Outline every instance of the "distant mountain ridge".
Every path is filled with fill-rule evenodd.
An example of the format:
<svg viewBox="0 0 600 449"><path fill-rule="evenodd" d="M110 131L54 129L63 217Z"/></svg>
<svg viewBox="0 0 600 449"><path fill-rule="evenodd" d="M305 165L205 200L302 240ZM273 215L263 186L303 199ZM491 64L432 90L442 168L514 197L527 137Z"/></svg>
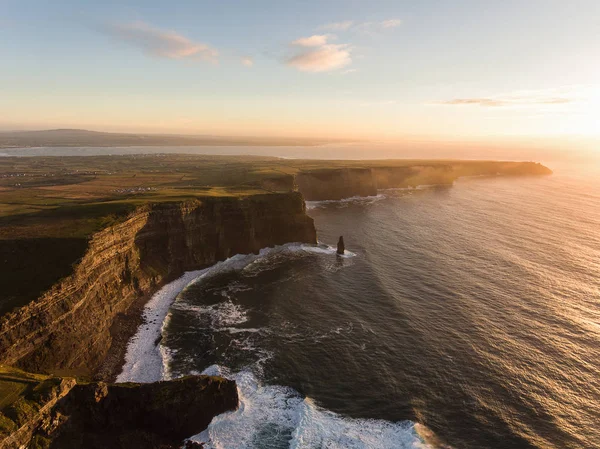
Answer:
<svg viewBox="0 0 600 449"><path fill-rule="evenodd" d="M236 137L201 135L115 133L65 128L59 129L24 131L16 131L0 132L0 148L45 147L81 146L85 147L108 146L239 146L311 146L337 142L342 142L342 140L315 139L306 138L252 137Z"/></svg>

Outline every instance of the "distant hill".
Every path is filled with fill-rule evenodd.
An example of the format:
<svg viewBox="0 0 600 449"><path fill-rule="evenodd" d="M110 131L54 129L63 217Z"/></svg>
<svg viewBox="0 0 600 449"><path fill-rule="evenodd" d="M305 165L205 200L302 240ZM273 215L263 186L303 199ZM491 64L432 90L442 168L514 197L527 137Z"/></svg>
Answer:
<svg viewBox="0 0 600 449"><path fill-rule="evenodd" d="M53 129L50 130L0 132L0 148L23 147L52 147L75 146L89 147L102 146L236 146L240 145L247 146L308 146L339 142L335 140L298 138L250 137L232 137L201 135L138 134L101 132L78 129Z"/></svg>

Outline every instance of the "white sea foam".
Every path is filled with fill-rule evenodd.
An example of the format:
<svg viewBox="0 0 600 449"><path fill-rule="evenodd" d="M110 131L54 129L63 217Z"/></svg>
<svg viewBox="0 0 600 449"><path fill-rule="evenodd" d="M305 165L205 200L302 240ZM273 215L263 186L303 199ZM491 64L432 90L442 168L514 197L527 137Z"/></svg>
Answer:
<svg viewBox="0 0 600 449"><path fill-rule="evenodd" d="M351 205L366 205L375 203L386 198L385 194L379 194L371 196L355 196L338 200L307 201L305 203L308 210L325 207L329 205L334 205L338 207L347 207Z"/></svg>
<svg viewBox="0 0 600 449"><path fill-rule="evenodd" d="M249 370L232 374L227 369L214 365L204 371L204 374L221 375L236 380L240 401L238 410L217 416L205 431L191 438L192 440L205 443L207 449L247 449L256 447L260 443L260 447L288 447L292 449L325 448L338 449L389 449L429 449L417 432L414 423L407 421L394 423L382 420L352 419L341 416L318 406L309 398L302 398L300 394L291 388L274 385L263 386Z"/></svg>
<svg viewBox="0 0 600 449"><path fill-rule="evenodd" d="M377 195L369 196L355 196L338 200L305 201L307 210L326 207L326 206L347 207L351 205L370 205L382 200L390 197L395 192L404 192L411 193L417 190L426 190L450 186L451 184L426 184L414 186L382 189L379 189Z"/></svg>
<svg viewBox="0 0 600 449"><path fill-rule="evenodd" d="M136 334L129 342L122 371L117 378L117 382L127 382L131 381L142 382L153 382L163 379L163 361L161 353L157 350L157 342L161 335L162 327L171 305L179 293L192 281L209 270L205 270L188 272L176 280L162 287L145 306L143 314L145 323L140 326Z"/></svg>
<svg viewBox="0 0 600 449"><path fill-rule="evenodd" d="M335 254L335 249L326 245L316 245L292 243L284 245L263 249L257 254L244 255L240 254L234 256L203 270L187 272L180 278L162 287L145 306L143 314L145 323L140 326L135 335L129 342L122 371L117 377L117 382L153 382L169 377L168 368L168 361L172 355L164 346L157 344L162 334L163 329L169 324L169 309L179 294L188 287L220 273L254 268L253 265L270 256L281 254L309 253L322 254ZM214 306L211 311L218 326L229 327L246 321L244 311L229 301L224 305ZM187 307L183 304L177 305L181 307ZM348 255L354 254L347 251Z"/></svg>
<svg viewBox="0 0 600 449"><path fill-rule="evenodd" d="M253 341L243 337L243 333L252 334L269 330L251 328L247 329L234 327L247 321L246 313L226 295L228 300L217 305L197 307L180 301L174 307L197 310L200 314L208 314L211 321L211 326L218 330L241 335L242 339L234 340L241 350L254 351L260 356L251 369L233 374L226 368L215 365L205 370L203 374L221 375L236 380L240 399L240 407L235 411L217 416L206 430L192 439L206 443L207 449L231 449L254 448L258 443L266 447L353 449L372 448L420 449L429 448L419 436L414 424L408 421L396 423L380 420L350 419L320 408L309 398L304 398L292 388L274 385L261 385L254 373L261 374L264 363L274 355L255 347ZM182 277L164 287L151 298L144 311L145 322L129 344L124 367L117 381L151 382L171 378L170 362L177 352L157 343L163 330L168 325L170 308L181 291L216 274L230 271L254 269L253 264L259 263L269 256L302 253L335 255L335 248L327 245L310 245L290 244L260 251L259 255L237 255L204 270L185 273ZM347 251L345 257L354 257L354 253ZM340 328L331 332L340 332L344 330Z"/></svg>
<svg viewBox="0 0 600 449"><path fill-rule="evenodd" d="M208 318L210 327L215 330L219 330L223 328L229 327L246 322L248 319L246 311L239 304L235 304L230 300L208 306L196 305L183 302L176 302L173 306L174 309L189 311L193 312L204 318Z"/></svg>

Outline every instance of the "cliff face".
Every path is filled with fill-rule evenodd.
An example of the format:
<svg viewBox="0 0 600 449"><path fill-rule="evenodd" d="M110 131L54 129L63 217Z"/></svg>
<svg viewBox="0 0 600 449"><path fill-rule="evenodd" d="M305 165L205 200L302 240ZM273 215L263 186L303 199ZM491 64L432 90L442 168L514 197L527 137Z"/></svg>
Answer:
<svg viewBox="0 0 600 449"><path fill-rule="evenodd" d="M126 221L99 232L91 240L87 251L70 276L56 284L38 300L2 318L0 322L0 363L15 365L28 371L61 374L92 375L97 371L111 345L111 326L118 315L125 312L139 297L151 294L161 284L181 275L184 271L200 269L236 254L256 252L261 248L291 242L316 243L316 233L312 219L306 215L302 196L297 193L257 195L246 198L222 198L216 197L179 203L164 203L144 206L135 211Z"/></svg>
<svg viewBox="0 0 600 449"><path fill-rule="evenodd" d="M376 195L378 189L400 188L415 187L421 185L451 185L458 177L484 175L488 176L505 175L545 175L552 174L551 170L539 163L523 162L470 161L460 162L437 163L429 165L423 164L396 166L376 166L369 168L346 168L326 169L300 172L296 176L297 187L307 200L337 200L357 196L369 196Z"/></svg>
<svg viewBox="0 0 600 449"><path fill-rule="evenodd" d="M354 196L371 196L377 194L377 185L370 168L341 168L339 169L329 169L301 172L296 175L296 182L299 190L307 200L337 200Z"/></svg>
<svg viewBox="0 0 600 449"><path fill-rule="evenodd" d="M59 378L34 375L9 368L0 370L0 389L19 383L24 385L24 391L7 405L0 402L0 449L18 449L26 447L31 449L120 448L168 449L181 447L183 439L199 433L206 428L215 415L238 408L238 396L235 382L218 377L202 376L191 376L169 381L150 384L136 384L77 383L74 378Z"/></svg>
<svg viewBox="0 0 600 449"><path fill-rule="evenodd" d="M394 167L377 167L372 169L372 174L378 189L400 188L415 187L419 185L445 185L452 184L458 176L450 165L422 166L418 166Z"/></svg>
<svg viewBox="0 0 600 449"><path fill-rule="evenodd" d="M78 449L83 447L91 449L170 448L179 449L183 440L204 430L216 415L236 409L238 405L237 389L234 381L217 377L201 376L190 376L170 381L147 384L87 384L74 386L68 395L54 407L50 421L37 430L36 438L50 440L50 449Z"/></svg>

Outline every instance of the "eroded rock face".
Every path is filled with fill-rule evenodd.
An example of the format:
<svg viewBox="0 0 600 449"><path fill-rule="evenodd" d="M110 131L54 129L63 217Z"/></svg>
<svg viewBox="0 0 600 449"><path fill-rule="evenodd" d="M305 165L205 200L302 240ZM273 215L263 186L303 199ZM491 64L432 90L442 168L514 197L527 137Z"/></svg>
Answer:
<svg viewBox="0 0 600 449"><path fill-rule="evenodd" d="M62 375L93 375L102 363L111 345L110 329L116 317L125 312L140 297L150 295L161 285L190 270L201 269L239 253L245 254L257 252L262 248L292 242L316 243L316 233L312 219L306 215L304 202L300 193L256 195L246 198L210 198L177 203L163 203L141 207L124 222L106 229L94 235L85 254L70 276L56 284L38 300L0 319L0 363L18 366L30 372L47 372Z"/></svg>
<svg viewBox="0 0 600 449"><path fill-rule="evenodd" d="M296 182L299 190L307 200L337 200L357 196L371 196L377 194L377 187L370 168L341 168L339 169L331 169L317 170L301 172L296 175Z"/></svg>
<svg viewBox="0 0 600 449"><path fill-rule="evenodd" d="M50 449L73 449L86 448L90 449L181 448L183 440L200 432L206 428L214 416L238 408L238 396L235 382L218 377L202 376L189 376L179 379L149 384L115 384L93 383L74 386L66 397L55 406L52 412L52 425L39 430L36 437L50 441Z"/></svg>

